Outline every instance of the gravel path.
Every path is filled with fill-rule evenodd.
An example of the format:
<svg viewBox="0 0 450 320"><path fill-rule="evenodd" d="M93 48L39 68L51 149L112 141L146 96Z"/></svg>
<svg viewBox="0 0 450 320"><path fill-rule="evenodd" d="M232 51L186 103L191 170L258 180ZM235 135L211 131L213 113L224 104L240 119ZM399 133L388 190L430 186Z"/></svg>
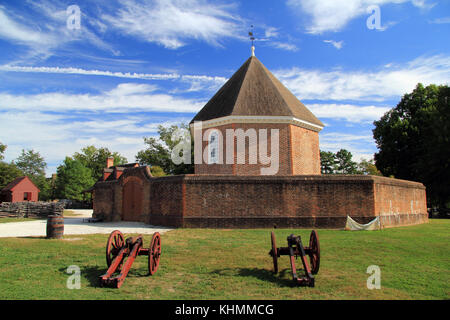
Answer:
<svg viewBox="0 0 450 320"><path fill-rule="evenodd" d="M138 222L97 222L93 223L85 222L82 220L92 217L92 210L72 210L77 216L64 218L64 235L100 234L108 234L117 229L121 231L125 236L130 233L145 234L152 234L155 232L163 233L174 229L160 226L154 226ZM36 220L36 221L0 223L0 237L17 237L40 236L46 236L46 220Z"/></svg>

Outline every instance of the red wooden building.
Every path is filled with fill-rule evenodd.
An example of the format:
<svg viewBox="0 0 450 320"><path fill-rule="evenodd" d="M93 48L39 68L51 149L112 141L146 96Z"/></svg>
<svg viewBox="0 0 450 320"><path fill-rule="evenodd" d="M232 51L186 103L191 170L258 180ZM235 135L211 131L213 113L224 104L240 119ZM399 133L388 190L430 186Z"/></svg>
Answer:
<svg viewBox="0 0 450 320"><path fill-rule="evenodd" d="M24 176L15 179L3 188L0 192L0 202L13 202L34 201L32 202L38 201L38 195L40 191L38 187L31 181L31 179L26 176Z"/></svg>

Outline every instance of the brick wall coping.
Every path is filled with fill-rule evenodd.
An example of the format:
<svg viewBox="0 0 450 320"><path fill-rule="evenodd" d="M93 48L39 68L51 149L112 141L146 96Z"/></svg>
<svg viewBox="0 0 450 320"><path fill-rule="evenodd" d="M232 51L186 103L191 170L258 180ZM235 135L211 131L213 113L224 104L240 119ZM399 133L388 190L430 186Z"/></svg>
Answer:
<svg viewBox="0 0 450 320"><path fill-rule="evenodd" d="M268 183L314 183L319 182L329 184L369 184L373 183L385 185L401 186L404 187L425 189L425 186L421 183L412 181L369 175L296 175L274 176L247 176L225 175L213 175L209 174L205 175L197 174L186 174L188 175L183 175L159 177L152 178L153 182L184 181L188 183L204 182L211 183L252 183L250 184L259 183L263 184Z"/></svg>
<svg viewBox="0 0 450 320"><path fill-rule="evenodd" d="M385 177L377 176L369 176L372 177L375 183L385 185L389 185L406 187L413 188L426 189L426 188L422 183L414 181L394 178Z"/></svg>
<svg viewBox="0 0 450 320"><path fill-rule="evenodd" d="M128 175L133 172L142 171L145 178L155 183L162 182L176 182L184 181L188 183L204 182L209 183L239 183L243 184L247 183L251 184L260 183L258 184L277 183L297 183L301 182L306 184L320 182L326 184L376 184L398 186L409 188L413 188L426 189L422 183L413 181L378 176L370 175L294 175L272 176L250 176L230 175L216 174L218 175L206 174L192 174L157 177L152 177L149 166L142 166L134 168L128 168L123 171ZM108 184L116 184L118 180L100 181L96 183L98 186ZM124 179L121 176L119 180Z"/></svg>

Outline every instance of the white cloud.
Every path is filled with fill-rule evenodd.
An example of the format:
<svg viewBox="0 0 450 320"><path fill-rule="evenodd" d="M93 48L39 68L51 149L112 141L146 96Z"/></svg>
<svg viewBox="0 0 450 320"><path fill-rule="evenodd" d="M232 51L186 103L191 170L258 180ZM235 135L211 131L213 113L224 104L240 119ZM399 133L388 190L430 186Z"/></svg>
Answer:
<svg viewBox="0 0 450 320"><path fill-rule="evenodd" d="M449 24L450 22L450 17L444 17L442 18L437 18L430 21L429 22L429 23L434 24Z"/></svg>
<svg viewBox="0 0 450 320"><path fill-rule="evenodd" d="M331 71L327 71L302 69L297 67L275 71L274 74L300 99L337 100L341 100L384 101L390 99L397 99L406 93L412 91L419 82L425 85L432 84L448 84L450 77L450 56L439 55L430 57L420 57L409 62L400 65L392 63L388 68L380 67L376 70L367 70L345 71L341 70Z"/></svg>
<svg viewBox="0 0 450 320"><path fill-rule="evenodd" d="M234 6L230 5L225 5L211 4L201 0L158 0L151 2L140 2L129 0L121 3L122 5L114 15L106 14L102 15L103 20L107 22L111 27L120 30L122 33L138 37L145 41L156 43L170 49L176 49L185 45L187 40L195 39L204 41L215 46L220 46L221 42L224 38L238 38L238 26L240 22L240 18L232 12Z"/></svg>
<svg viewBox="0 0 450 320"><path fill-rule="evenodd" d="M113 151L117 151L126 157L132 163L137 152L145 148L143 136L157 135L158 125L162 124L167 126L189 121L188 119L174 117L169 121L160 121L150 122L134 115L122 114L119 119L108 120L94 112L85 114L74 119L71 113L57 114L35 111L29 111L19 112L9 111L0 113L0 141L8 145L5 155L5 161L11 161L18 157L22 149L33 149L43 156L48 165L47 176L56 172L57 166L61 164L65 157L79 151L87 145L94 145L98 147L106 147Z"/></svg>
<svg viewBox="0 0 450 320"><path fill-rule="evenodd" d="M279 34L279 32L277 28L273 27L268 27L265 31L265 37L268 38L277 37Z"/></svg>
<svg viewBox="0 0 450 320"><path fill-rule="evenodd" d="M126 83L120 83L122 84L117 85L117 87L106 93L110 95L111 96L126 96L142 94L149 93L154 91L157 90L157 87L153 85L146 84Z"/></svg>
<svg viewBox="0 0 450 320"><path fill-rule="evenodd" d="M49 33L54 37L58 39L58 44L60 46L72 41L83 41L94 45L98 48L111 52L115 55L119 55L119 52L113 48L110 44L101 39L92 29L96 29L100 32L104 32L105 28L106 28L103 23L95 19L93 16L86 14L80 8L80 29L69 29L67 26L67 20L69 16L67 12L69 5L65 2L54 0L50 1L44 0L38 1L30 1L29 3L39 11L45 17L46 21L45 25L46 27L45 33Z"/></svg>
<svg viewBox="0 0 450 320"><path fill-rule="evenodd" d="M36 50L42 47L53 47L56 43L56 39L52 36L48 34L42 32L35 28L26 25L25 21L19 22L10 17L6 12L6 8L0 5L0 38L6 39L14 42L34 48Z"/></svg>
<svg viewBox="0 0 450 320"><path fill-rule="evenodd" d="M323 42L332 44L335 48L339 50L340 49L343 47L344 41L340 41L328 40L323 40Z"/></svg>
<svg viewBox="0 0 450 320"><path fill-rule="evenodd" d="M29 63L32 58L47 58L55 54L56 50L67 48L67 45L75 41L85 42L103 50L109 51L115 55L120 53L99 37L91 29L91 23L95 23L95 19L90 18L86 19L82 19L81 28L72 30L67 27L66 21L68 17L66 10L69 5L56 1L49 2L42 0L38 2L34 1L28 2L29 7L35 11L33 18L26 17L21 17L5 7L0 5L0 37L16 44L20 44L28 47L28 51L20 57L16 57L15 63L25 61Z"/></svg>
<svg viewBox="0 0 450 320"><path fill-rule="evenodd" d="M399 4L407 2L411 2L415 6L422 9L428 9L432 7L432 4L425 0L323 0L319 1L315 0L288 0L287 5L303 14L306 13L311 19L311 21L307 28L307 32L314 34L320 34L327 31L331 31L336 32L341 30L352 20L360 16L367 14L366 10L369 6L374 5L380 6L391 3L395 4Z"/></svg>
<svg viewBox="0 0 450 320"><path fill-rule="evenodd" d="M15 72L47 73L60 74L69 74L90 75L103 76L123 78L138 79L146 79L150 80L161 79L165 80L178 78L180 76L176 74L157 74L135 73L113 72L109 71L95 70L88 70L79 68L71 67L44 67L46 66L38 67L21 66L5 65L0 66L0 70L4 71Z"/></svg>
<svg viewBox="0 0 450 320"><path fill-rule="evenodd" d="M341 149L345 149L351 152L353 156L352 160L358 162L363 158L367 160L373 158L376 149L373 137L370 131L366 133L354 134L336 132L326 133L321 132L319 135L320 150L325 151L329 151L336 152Z"/></svg>
<svg viewBox="0 0 450 320"><path fill-rule="evenodd" d="M432 8L438 3L430 3L429 0L412 0L412 4L417 7L421 9L425 9L427 10Z"/></svg>
<svg viewBox="0 0 450 320"><path fill-rule="evenodd" d="M38 94L20 95L15 95L7 93L0 93L0 108L4 110L12 110L24 111L32 109L39 111L66 111L70 110L81 111L110 112L110 113L125 112L131 110L135 112L140 111L183 112L196 112L204 105L203 101L179 98L166 94L159 94L154 92L155 87L153 86L138 84L120 84L114 89L97 94L74 94L54 92Z"/></svg>
<svg viewBox="0 0 450 320"><path fill-rule="evenodd" d="M281 49L288 51L292 51L295 52L299 50L298 47L294 44L290 43L286 43L277 41L271 41L270 44L271 46L276 48Z"/></svg>
<svg viewBox="0 0 450 320"><path fill-rule="evenodd" d="M287 51L295 52L299 50L298 46L293 42L297 41L288 33L282 31L277 28L263 25L254 29L253 33L256 39L255 38L257 48L259 43L260 45L270 47ZM242 40L247 40L246 38ZM263 34L263 36L259 35Z"/></svg>
<svg viewBox="0 0 450 320"><path fill-rule="evenodd" d="M359 123L363 123L372 122L375 120L377 120L393 107L365 106L361 106L346 104L308 104L307 106L316 117L320 118L324 118L341 119L350 122Z"/></svg>
<svg viewBox="0 0 450 320"><path fill-rule="evenodd" d="M66 155L70 155L77 151L76 146L73 142L76 137L75 133L70 131L70 124L62 122L63 117L58 115L51 115L33 111L28 111L23 113L11 112L4 112L0 113L0 140L8 145L5 155L5 161L11 161L19 156L22 149L33 149L41 154L44 158L48 165L47 173L56 171L56 162L63 160Z"/></svg>
<svg viewBox="0 0 450 320"><path fill-rule="evenodd" d="M101 76L132 79L153 80L178 80L182 83L188 83L190 87L186 90L177 89L171 91L172 93L177 92L190 92L204 90L211 91L217 89L226 82L227 78L218 76L194 75L181 75L176 73L156 74L141 73L119 72L114 72L102 70L89 70L71 67L34 67L22 66L2 65L0 67L0 71L14 72L35 73L69 74L73 74L95 76Z"/></svg>
<svg viewBox="0 0 450 320"><path fill-rule="evenodd" d="M216 76L212 77L213 76L195 75L183 75L180 79L182 83L186 83L190 86L186 89L177 88L171 91L171 93L188 92L194 92L205 91L214 92L218 90L227 80L227 78L223 77Z"/></svg>

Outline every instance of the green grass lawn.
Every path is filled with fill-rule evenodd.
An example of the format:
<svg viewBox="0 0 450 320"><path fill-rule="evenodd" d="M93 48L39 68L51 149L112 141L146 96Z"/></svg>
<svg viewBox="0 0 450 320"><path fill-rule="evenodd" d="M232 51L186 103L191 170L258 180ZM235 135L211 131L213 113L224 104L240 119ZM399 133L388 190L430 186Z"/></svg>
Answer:
<svg viewBox="0 0 450 320"><path fill-rule="evenodd" d="M321 264L314 288L295 286L291 279L288 256L279 257L279 273L275 275L271 272L272 260L268 253L270 249L270 230L258 229L248 230L186 229L173 230L162 235L162 256L158 272L153 276L148 276L147 256L138 256L121 289L100 288L97 277L106 271L105 246L108 235L93 235L65 236L63 240L50 240L43 238L0 238L0 264L2 268L0 286L0 299L320 299L450 299L450 220L431 220L428 224L375 231L318 230L321 248ZM304 244L308 244L310 229L276 229L278 247L287 245L286 238L291 233L302 236ZM378 265L381 270L381 289L368 290L366 285L369 275L366 271L369 265ZM81 289L68 289L65 284L70 275L65 271L70 265L78 265L81 271ZM143 246L148 246L152 236L146 234Z"/></svg>

